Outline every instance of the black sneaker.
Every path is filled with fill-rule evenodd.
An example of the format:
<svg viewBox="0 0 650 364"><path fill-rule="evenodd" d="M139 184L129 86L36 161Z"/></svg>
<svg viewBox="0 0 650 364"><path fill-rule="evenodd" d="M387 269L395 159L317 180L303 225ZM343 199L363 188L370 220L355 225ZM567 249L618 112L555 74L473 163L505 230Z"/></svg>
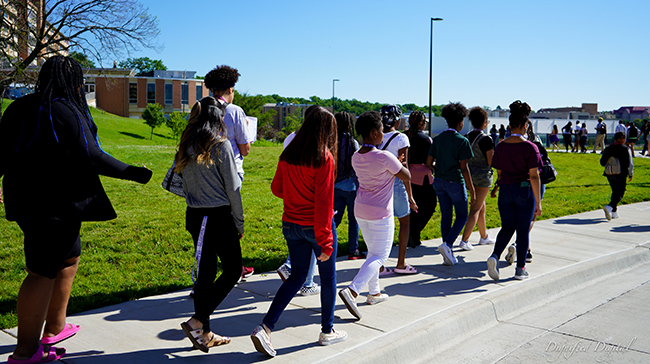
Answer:
<svg viewBox="0 0 650 364"><path fill-rule="evenodd" d="M526 259L526 263L531 263L533 258L531 251L530 250L527 252Z"/></svg>
<svg viewBox="0 0 650 364"><path fill-rule="evenodd" d="M348 256L348 260L366 259L366 254L361 252L357 249L354 253L350 253Z"/></svg>

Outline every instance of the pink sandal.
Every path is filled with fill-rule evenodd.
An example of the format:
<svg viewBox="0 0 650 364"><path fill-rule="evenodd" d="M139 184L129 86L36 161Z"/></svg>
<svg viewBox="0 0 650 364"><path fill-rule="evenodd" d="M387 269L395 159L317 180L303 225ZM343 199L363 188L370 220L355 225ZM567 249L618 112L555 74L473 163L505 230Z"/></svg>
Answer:
<svg viewBox="0 0 650 364"><path fill-rule="evenodd" d="M45 349L43 345L39 345L37 352L28 360L17 360L9 356L7 363L10 364L26 364L41 363L50 362L61 359L65 354L65 349L53 347L53 346L49 347L48 355L44 358ZM57 350L63 350L62 354L57 354Z"/></svg>
<svg viewBox="0 0 650 364"><path fill-rule="evenodd" d="M379 278L380 277L391 275L395 273L395 271L394 270L387 267L383 267L383 270L380 270L379 274Z"/></svg>
<svg viewBox="0 0 650 364"><path fill-rule="evenodd" d="M394 271L395 273L400 274L414 274L418 272L417 269L407 264L405 267L406 268L395 268Z"/></svg>
<svg viewBox="0 0 650 364"><path fill-rule="evenodd" d="M43 337L40 342L44 345L51 345L56 344L69 338L73 336L80 330L80 325L66 324L63 330L58 334L52 337Z"/></svg>

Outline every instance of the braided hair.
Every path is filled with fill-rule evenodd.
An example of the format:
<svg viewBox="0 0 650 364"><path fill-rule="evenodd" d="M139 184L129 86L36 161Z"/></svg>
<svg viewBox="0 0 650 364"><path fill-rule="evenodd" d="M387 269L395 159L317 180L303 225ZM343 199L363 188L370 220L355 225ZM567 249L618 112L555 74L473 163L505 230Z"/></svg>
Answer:
<svg viewBox="0 0 650 364"><path fill-rule="evenodd" d="M352 115L343 111L344 112L339 112L334 115L336 120L338 139L338 164L337 181L349 178L353 170L351 164L351 156L355 151L353 126L354 122Z"/></svg>
<svg viewBox="0 0 650 364"><path fill-rule="evenodd" d="M422 122L426 123L426 119L425 114L421 111L413 111L409 116L409 128L406 132L407 135L409 139L412 139L413 137L420 128L420 126Z"/></svg>

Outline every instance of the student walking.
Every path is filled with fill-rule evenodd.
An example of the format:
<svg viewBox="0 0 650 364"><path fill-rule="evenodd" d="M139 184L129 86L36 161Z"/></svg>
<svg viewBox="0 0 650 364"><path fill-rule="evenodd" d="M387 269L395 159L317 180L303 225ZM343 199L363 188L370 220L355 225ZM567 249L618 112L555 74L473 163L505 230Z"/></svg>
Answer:
<svg viewBox="0 0 650 364"><path fill-rule="evenodd" d="M223 121L225 109L215 98L208 96L196 102L192 108L188 125L182 134L175 160L176 166L175 171L183 176L183 187L186 194L187 209L186 214L186 228L192 236L196 250L195 259L198 275L194 291L194 316L180 325L195 347L207 353L211 347L230 343L231 338L213 333L210 327L210 316L226 297L238 281L241 275L242 258L240 241L244 233L244 220L240 192L240 181L231 145L225 137L225 127ZM222 273L215 281L217 273L217 257L221 261Z"/></svg>
<svg viewBox="0 0 650 364"><path fill-rule="evenodd" d="M498 131L496 127L496 124L493 124L491 129L490 130L490 135L494 143L494 147L495 147L499 140L498 139Z"/></svg>
<svg viewBox="0 0 650 364"><path fill-rule="evenodd" d="M251 338L257 351L272 357L276 355L270 339L271 332L287 305L299 290L305 280L312 253L317 256L319 273L321 281L321 331L318 341L319 345L329 345L346 340L348 335L343 331L334 331L333 325L336 291L336 270L335 266L337 247L333 217L333 201L335 177L335 162L334 157L337 153L337 131L335 118L330 112L319 106L312 106L307 109L304 122L294 139L281 154L271 188L274 195L283 199L284 211L282 218L282 228L292 261L292 272L288 279L280 286L266 315L252 333Z"/></svg>
<svg viewBox="0 0 650 364"><path fill-rule="evenodd" d="M398 262L394 269L383 267L382 271L382 275L389 274L393 272L403 274L413 274L417 273L417 269L405 263L405 256L409 238L410 226L410 215L411 211L418 211L418 207L413 198L410 180L405 182L398 178L394 180L393 200L394 216L398 218L399 223L398 242ZM408 165L410 144L407 136L396 129L401 119L401 109L396 105L385 105L381 110L382 122L384 126L384 136L378 149L387 151L394 155L405 167Z"/></svg>
<svg viewBox="0 0 650 364"><path fill-rule="evenodd" d="M562 129L563 136L565 148L567 153L568 153L569 149L569 147L571 147L573 152L574 147L572 144L572 132L573 134L572 122L568 122Z"/></svg>
<svg viewBox="0 0 650 364"><path fill-rule="evenodd" d="M631 149L625 145L626 135L622 132L617 132L614 136L614 143L607 147L603 152L600 161L601 166L605 167L604 175L607 179L610 185L612 191L609 205L604 205L603 209L607 220L619 218L617 210L617 206L623 198L626 188L626 183L632 181L634 172L634 168Z"/></svg>
<svg viewBox="0 0 650 364"><path fill-rule="evenodd" d="M498 142L500 142L504 140L505 139L506 131L507 131L503 124L501 124L499 130L499 137Z"/></svg>
<svg viewBox="0 0 650 364"><path fill-rule="evenodd" d="M359 187L355 204L355 213L368 249L367 258L349 286L339 291L339 295L352 315L358 319L362 317L355 300L367 284L369 293L366 299L367 304L373 305L388 300L388 295L381 293L379 282L379 272L389 255L392 245L394 235L393 194L395 177L406 183L410 181L410 173L393 154L376 148L382 141L384 125L380 114L374 110L362 113L357 121L356 126L357 133L363 137L363 144L360 150L353 155L352 163L359 180Z"/></svg>
<svg viewBox="0 0 650 364"><path fill-rule="evenodd" d="M588 138L588 131L586 127L586 123L583 123L581 128L580 131L580 143L581 153L586 153L587 151L587 147L586 149Z"/></svg>
<svg viewBox="0 0 650 364"><path fill-rule="evenodd" d="M559 148L557 144L559 142L558 129L557 125L553 125L552 133L551 133L549 137L549 141L552 145L552 151L555 152L556 150L559 151Z"/></svg>
<svg viewBox="0 0 650 364"><path fill-rule="evenodd" d="M533 214L542 215L539 170L542 166L542 161L538 149L534 144L523 137L526 133L528 119L531 109L529 105L518 100L510 105L511 113L509 119L513 134L496 148L492 162L492 166L497 170L498 177L497 185L491 194L493 198L499 189L498 206L501 217L502 227L497 236L496 242L492 255L487 259L488 275L496 281L500 279L498 262L502 253L508 244L512 236L516 231L517 263L514 278L520 280L528 277L528 273L525 269L526 257L529 245L529 230Z"/></svg>
<svg viewBox="0 0 650 364"><path fill-rule="evenodd" d="M335 114L337 124L338 144L337 173L334 192L334 209L336 213L334 217L337 228L342 221L344 213L347 207L348 221L348 260L365 259L365 254L359 251L358 247L359 231L359 227L354 214L354 202L356 198L358 185L358 181L351 162L352 156L359 148L358 142L354 138L354 121L352 115L346 112L340 112Z"/></svg>
<svg viewBox="0 0 650 364"><path fill-rule="evenodd" d="M478 223L479 236L479 245L494 244L494 240L491 239L487 232L485 218L485 200L493 183L493 172L491 164L494 151L493 142L490 136L484 134L483 131L487 126L488 118L487 112L481 107L474 107L469 112L469 119L474 129L466 135L471 147L474 156L467 161L467 165L469 169L476 194L476 198L471 205L466 225L465 225L460 244L460 248L467 251L474 249L469 239L475 227Z"/></svg>
<svg viewBox="0 0 650 364"><path fill-rule="evenodd" d="M434 138L427 161L427 165L434 173L434 185L440 206L442 243L437 249L443 258L443 264L450 266L457 264L457 260L452 251L453 244L465 225L468 216L467 191L469 191L470 203L474 204L476 197L474 186L467 164L468 160L474 156L469 141L458 132L464 127L464 119L468 114L467 109L460 103L451 103L443 107L442 114L448 125L448 129ZM452 226L454 211L456 218Z"/></svg>
<svg viewBox="0 0 650 364"><path fill-rule="evenodd" d="M427 124L426 118L423 112L419 111L413 111L409 117L409 121L410 129L406 132L411 146L409 152L409 162L408 166L411 174L411 185L413 197L419 208L419 211L411 211L410 218L410 234L408 244L409 247L414 248L421 245L421 232L426 226L435 211L437 200L436 194L433 185L433 178L431 170L427 167L426 162L428 156L428 152L432 143L432 139L423 132Z"/></svg>
<svg viewBox="0 0 650 364"><path fill-rule="evenodd" d="M61 359L67 353L64 348L52 346L74 336L81 327L66 322L66 313L73 283L78 269L81 250L80 230L83 221L110 221L118 217L102 186L99 175L147 184L153 171L142 167L131 166L113 158L101 149L95 124L87 104L83 84L84 80L81 65L71 57L53 56L42 65L38 77L35 93L20 98L7 107L0 124L0 177L4 176L4 201L7 220L16 222L24 234L24 245L26 274L17 296L17 344L7 363L35 363L48 362Z"/></svg>
<svg viewBox="0 0 650 364"><path fill-rule="evenodd" d="M604 149L604 142L607 130L606 125L603 121L603 117L598 117L598 122L595 128L596 130L596 140L595 138L593 153L596 153L596 150L600 148L601 154Z"/></svg>

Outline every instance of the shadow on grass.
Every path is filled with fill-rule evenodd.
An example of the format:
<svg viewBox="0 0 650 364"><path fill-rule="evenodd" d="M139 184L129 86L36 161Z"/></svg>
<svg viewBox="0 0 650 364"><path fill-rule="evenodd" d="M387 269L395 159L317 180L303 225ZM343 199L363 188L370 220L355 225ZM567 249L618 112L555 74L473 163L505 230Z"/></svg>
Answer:
<svg viewBox="0 0 650 364"><path fill-rule="evenodd" d="M137 139L145 139L145 137L134 133L120 131L119 133L123 135L131 137Z"/></svg>
<svg viewBox="0 0 650 364"><path fill-rule="evenodd" d="M154 133L154 137L155 136L162 138L171 140L175 140L175 138L170 136L156 133Z"/></svg>

